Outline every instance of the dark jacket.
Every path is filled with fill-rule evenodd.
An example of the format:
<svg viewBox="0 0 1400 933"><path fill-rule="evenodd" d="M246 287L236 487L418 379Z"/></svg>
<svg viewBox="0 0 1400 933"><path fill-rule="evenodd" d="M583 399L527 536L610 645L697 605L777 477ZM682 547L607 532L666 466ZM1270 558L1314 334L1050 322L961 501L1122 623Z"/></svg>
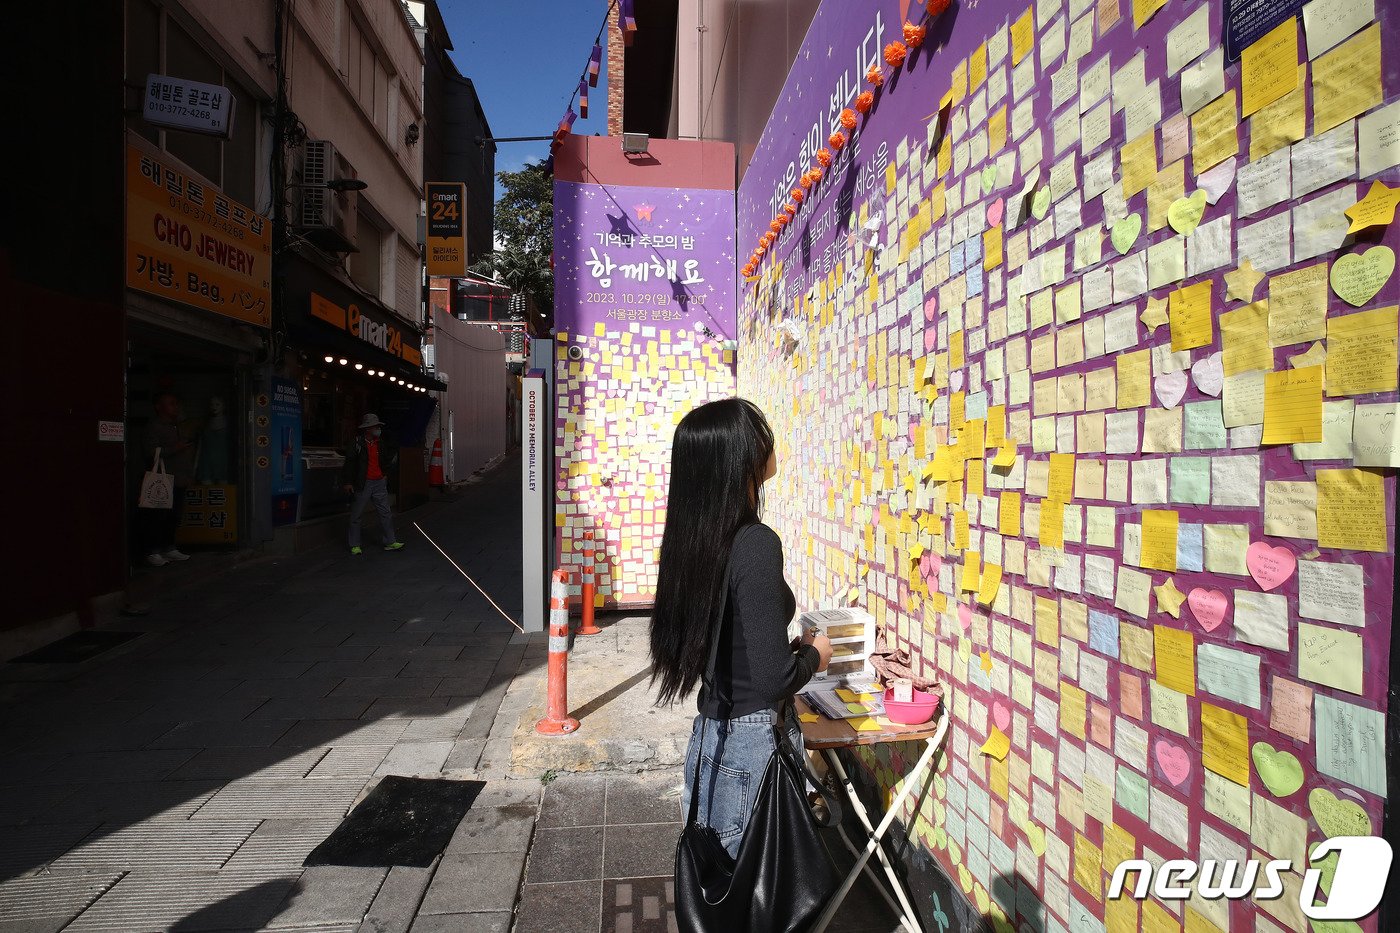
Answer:
<svg viewBox="0 0 1400 933"><path fill-rule="evenodd" d="M341 485L352 485L356 492L361 491L365 486L368 467L368 454L363 431L356 436L346 453L344 464L341 471ZM382 434L378 440L379 465L382 472L387 477L393 474L398 468L399 449L397 444Z"/></svg>

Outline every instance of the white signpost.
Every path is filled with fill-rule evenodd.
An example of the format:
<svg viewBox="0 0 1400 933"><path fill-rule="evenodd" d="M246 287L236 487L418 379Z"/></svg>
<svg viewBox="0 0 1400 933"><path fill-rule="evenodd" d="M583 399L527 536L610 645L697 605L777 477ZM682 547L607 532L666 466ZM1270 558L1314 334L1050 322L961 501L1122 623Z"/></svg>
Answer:
<svg viewBox="0 0 1400 933"><path fill-rule="evenodd" d="M231 134L233 122L233 97L226 87L186 79L150 73L147 79L143 109L144 119L150 123L175 129L228 138Z"/></svg>
<svg viewBox="0 0 1400 933"><path fill-rule="evenodd" d="M548 559L551 541L546 539L546 517L552 519L552 497L553 479L548 469L553 420L545 373L542 369L531 369L522 376L522 477L522 536L523 604L521 620L525 632L543 632L548 615L549 578Z"/></svg>

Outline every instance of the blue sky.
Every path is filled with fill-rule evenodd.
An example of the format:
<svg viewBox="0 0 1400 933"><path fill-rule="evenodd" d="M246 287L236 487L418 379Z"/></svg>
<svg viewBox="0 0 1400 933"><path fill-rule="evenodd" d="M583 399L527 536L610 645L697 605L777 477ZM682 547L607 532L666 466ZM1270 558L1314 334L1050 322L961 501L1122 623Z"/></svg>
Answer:
<svg viewBox="0 0 1400 933"><path fill-rule="evenodd" d="M459 70L474 82L495 137L547 135L553 132L587 63L593 41L608 6L608 0L439 0L439 7L454 45L452 56ZM498 144L496 156L496 170L517 170L527 161L538 161L548 156L548 141ZM597 88L590 89L590 117L574 122L574 133L606 133L606 58ZM606 56L606 33L602 39Z"/></svg>

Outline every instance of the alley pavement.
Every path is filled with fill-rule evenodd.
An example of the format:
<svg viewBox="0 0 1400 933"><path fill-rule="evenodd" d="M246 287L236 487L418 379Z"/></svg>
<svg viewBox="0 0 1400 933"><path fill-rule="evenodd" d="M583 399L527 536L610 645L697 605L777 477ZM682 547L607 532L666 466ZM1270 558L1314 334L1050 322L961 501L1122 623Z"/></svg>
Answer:
<svg viewBox="0 0 1400 933"><path fill-rule="evenodd" d="M371 545L360 558L335 547L293 557L242 561L154 593L149 615L109 625L138 636L81 663L0 663L0 839L0 933L309 930L321 933L433 933L437 931L673 931L671 876L681 778L676 759L689 731L689 713L652 710L645 678L644 616L603 618L606 634L576 645L571 709L584 708L582 753L537 745L531 728L542 704L546 638L518 633L410 525L415 520L512 615L521 604L519 452L474 483L399 520L403 551L388 554ZM441 856L428 868L303 867L303 860L384 775L475 779L486 783ZM858 888L837 927L849 931L885 931L895 926L880 898Z"/></svg>

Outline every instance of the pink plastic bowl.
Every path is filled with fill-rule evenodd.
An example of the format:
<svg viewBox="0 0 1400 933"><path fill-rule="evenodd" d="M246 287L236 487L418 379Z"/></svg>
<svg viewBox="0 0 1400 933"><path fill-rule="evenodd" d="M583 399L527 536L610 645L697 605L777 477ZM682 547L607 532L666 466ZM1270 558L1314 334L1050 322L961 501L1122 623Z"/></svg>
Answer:
<svg viewBox="0 0 1400 933"><path fill-rule="evenodd" d="M895 723L906 724L922 724L932 719L940 702L939 695L915 689L912 692L912 702L895 702L893 688L886 688L883 699L886 717Z"/></svg>

